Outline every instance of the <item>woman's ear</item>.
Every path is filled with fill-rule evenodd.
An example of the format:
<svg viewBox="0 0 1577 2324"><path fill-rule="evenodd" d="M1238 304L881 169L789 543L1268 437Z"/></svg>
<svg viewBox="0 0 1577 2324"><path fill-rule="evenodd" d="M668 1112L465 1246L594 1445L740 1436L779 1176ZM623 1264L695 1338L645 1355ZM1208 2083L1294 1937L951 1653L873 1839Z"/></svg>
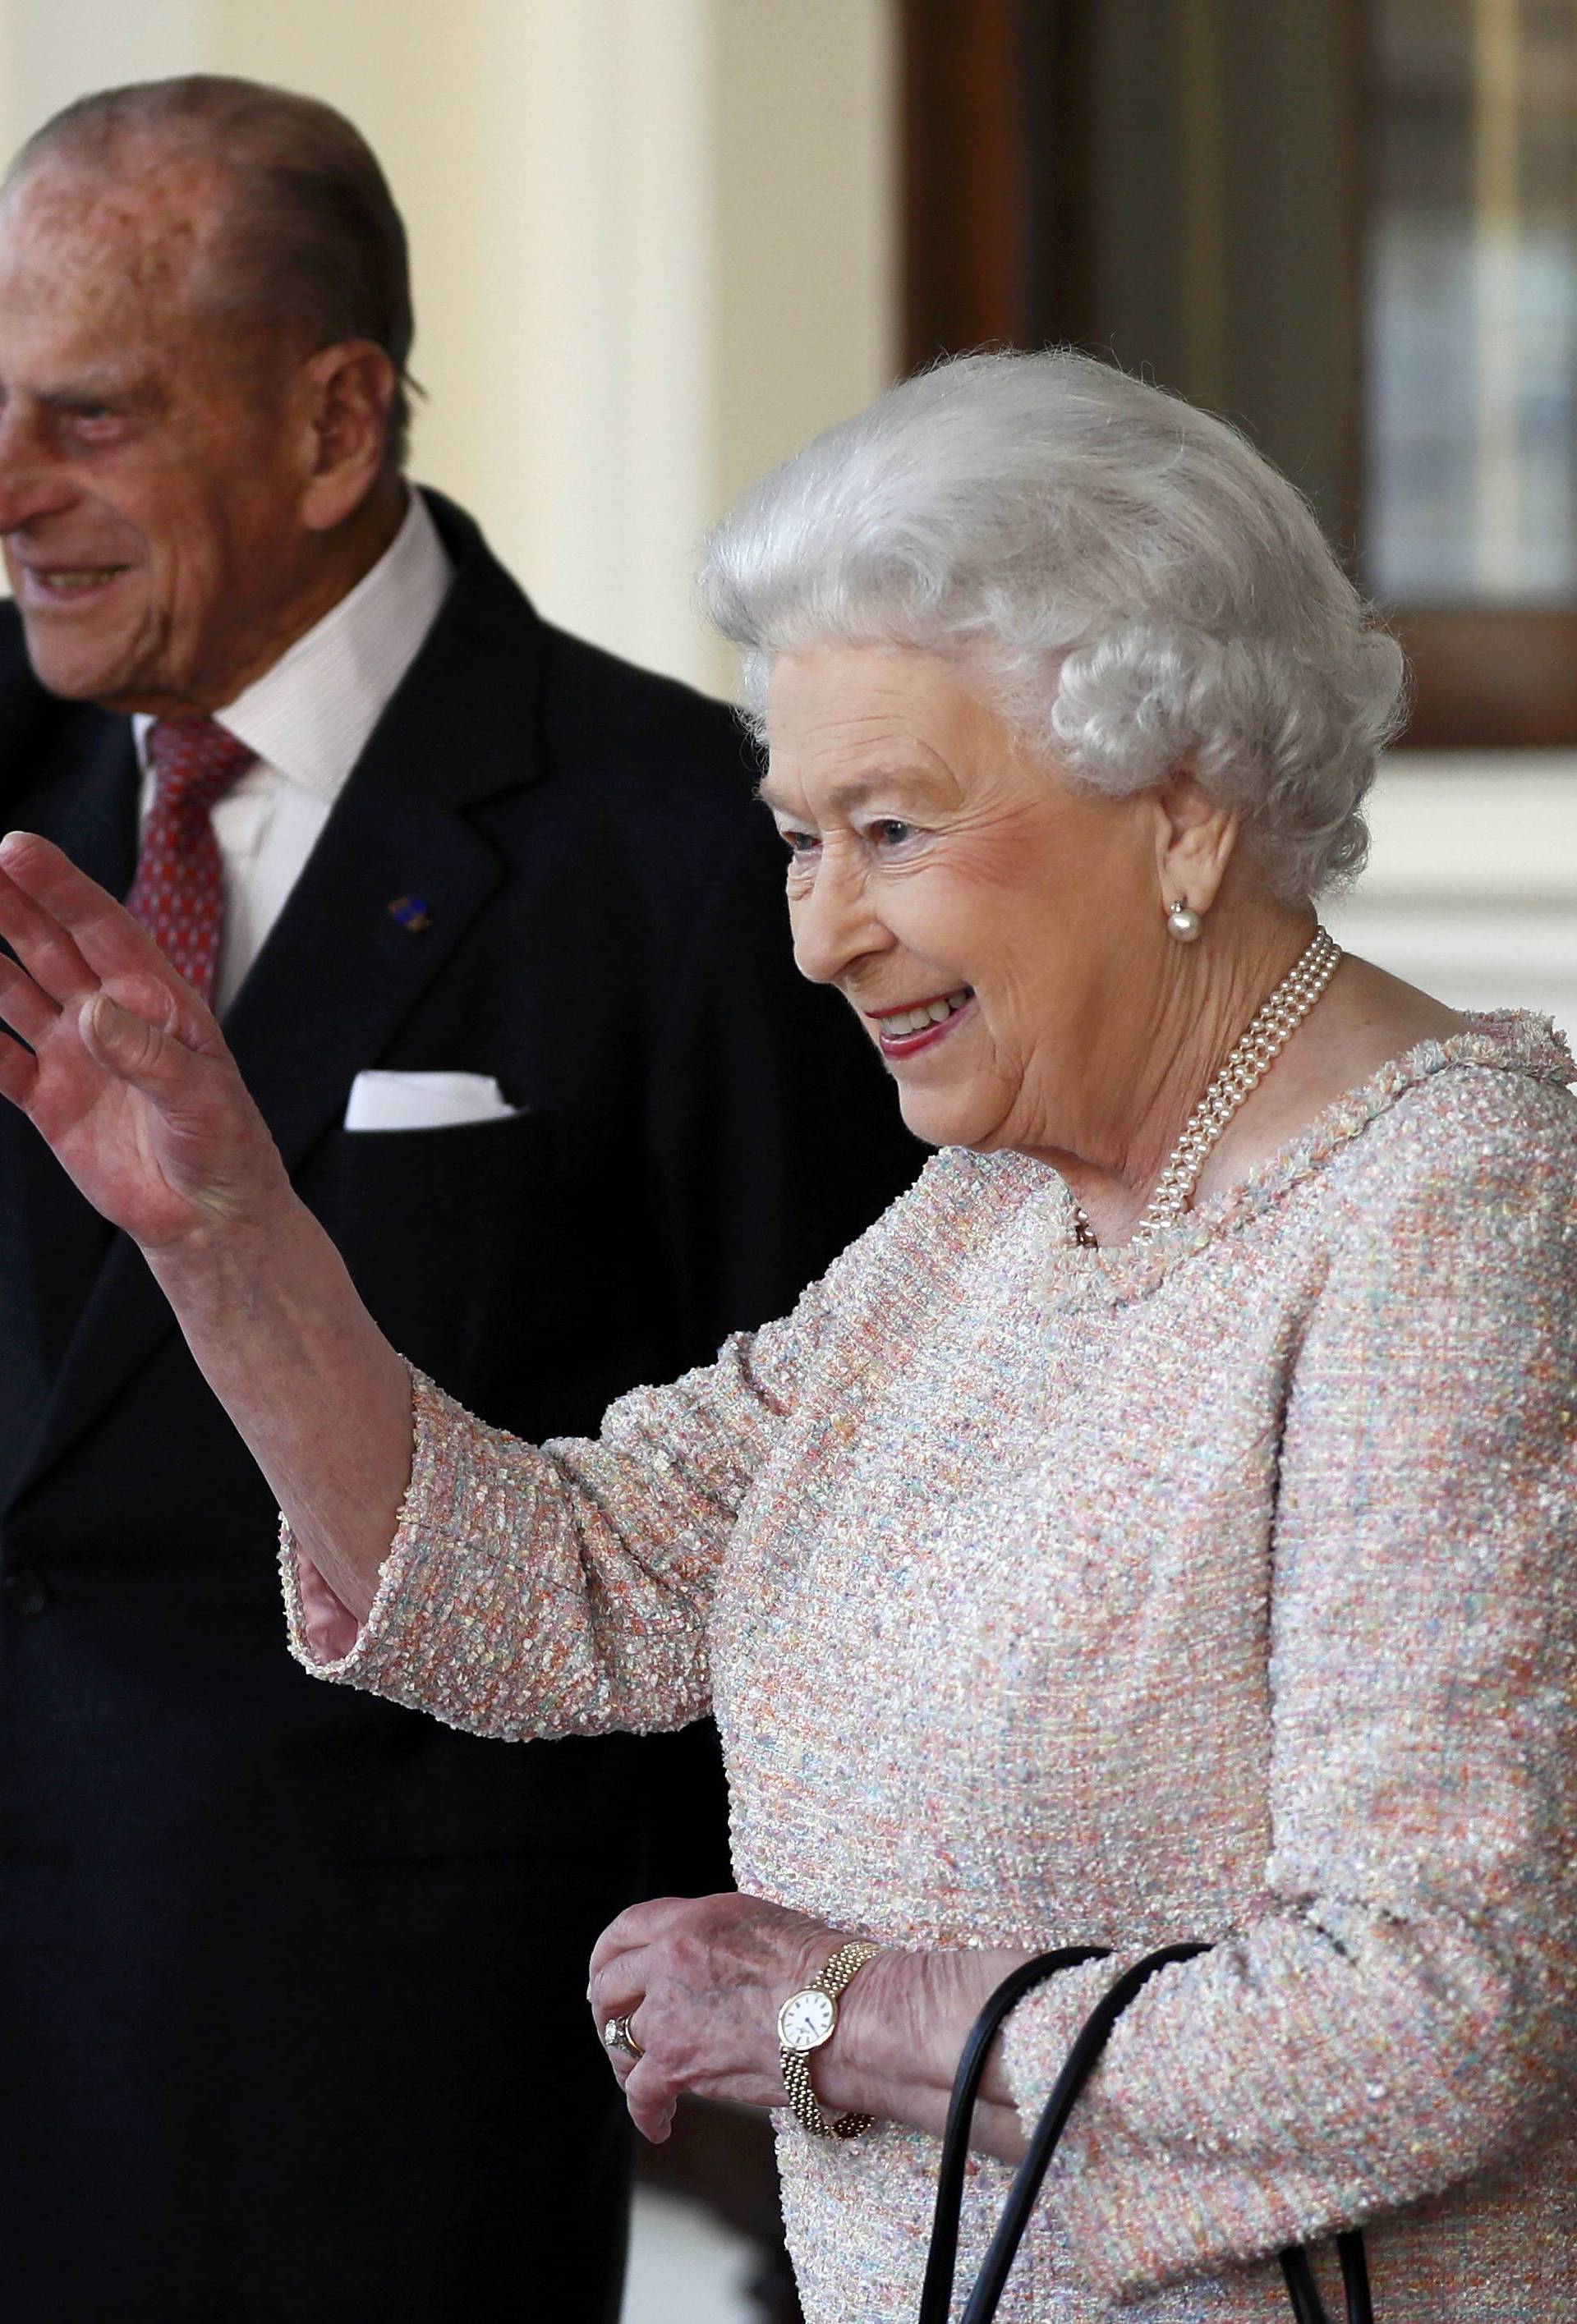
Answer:
<svg viewBox="0 0 1577 2324"><path fill-rule="evenodd" d="M383 472L386 458L389 420L397 382L388 354L370 342L352 341L320 349L303 368L301 382L306 405L308 474L303 494L303 515L311 530L330 530L354 513Z"/></svg>
<svg viewBox="0 0 1577 2324"><path fill-rule="evenodd" d="M1192 773L1182 770L1153 795L1157 872L1162 909L1183 904L1202 916L1214 904L1239 840L1239 816L1212 801Z"/></svg>

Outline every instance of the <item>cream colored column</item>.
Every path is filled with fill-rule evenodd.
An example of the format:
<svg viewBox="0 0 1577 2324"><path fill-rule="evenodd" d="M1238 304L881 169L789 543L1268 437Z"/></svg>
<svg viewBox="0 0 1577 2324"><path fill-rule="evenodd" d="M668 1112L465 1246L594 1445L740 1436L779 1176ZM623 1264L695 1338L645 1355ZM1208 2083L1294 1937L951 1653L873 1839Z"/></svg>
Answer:
<svg viewBox="0 0 1577 2324"><path fill-rule="evenodd" d="M715 224L718 484L728 497L813 434L857 410L893 378L899 346L895 32L884 0L715 0L715 77L713 215Z"/></svg>
<svg viewBox="0 0 1577 2324"><path fill-rule="evenodd" d="M888 0L580 0L540 7L489 0L486 67L492 206L485 221L485 280L498 290L481 426L492 509L557 616L641 659L716 687L733 683L732 659L706 636L693 611L690 577L703 532L745 481L885 384L896 340L890 35Z"/></svg>
<svg viewBox="0 0 1577 2324"><path fill-rule="evenodd" d="M318 94L352 115L380 152L410 230L419 327L415 372L430 393L415 436L415 471L470 505L547 613L635 658L715 686L728 669L693 614L690 581L697 542L728 496L806 436L867 400L887 378L893 339L890 0L0 0L0 94L14 142L84 88L194 69L244 73Z"/></svg>
<svg viewBox="0 0 1577 2324"><path fill-rule="evenodd" d="M652 665L695 675L706 659L688 587L695 540L710 512L715 416L711 381L715 319L708 162L712 110L711 30L707 0L589 0L530 8L514 0L484 0L488 55L477 119L488 152L487 198L478 217L477 260L489 290L488 361L477 383L478 447L487 473L487 506L555 618Z"/></svg>

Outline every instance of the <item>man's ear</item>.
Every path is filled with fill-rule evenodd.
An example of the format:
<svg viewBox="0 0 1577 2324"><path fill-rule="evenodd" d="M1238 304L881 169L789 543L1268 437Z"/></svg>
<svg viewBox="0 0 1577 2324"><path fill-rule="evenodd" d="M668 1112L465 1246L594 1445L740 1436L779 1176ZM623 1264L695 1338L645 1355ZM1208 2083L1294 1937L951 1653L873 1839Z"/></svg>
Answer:
<svg viewBox="0 0 1577 2324"><path fill-rule="evenodd" d="M331 530L355 512L383 471L391 415L397 383L393 366L385 351L368 341L348 341L319 350L304 364L300 376L305 429L304 451L308 466L302 501L303 519L311 530Z"/></svg>
<svg viewBox="0 0 1577 2324"><path fill-rule="evenodd" d="M1240 824L1236 814L1213 802L1191 772L1182 769L1153 795L1157 875L1162 910L1182 903L1203 916L1215 901L1238 843Z"/></svg>

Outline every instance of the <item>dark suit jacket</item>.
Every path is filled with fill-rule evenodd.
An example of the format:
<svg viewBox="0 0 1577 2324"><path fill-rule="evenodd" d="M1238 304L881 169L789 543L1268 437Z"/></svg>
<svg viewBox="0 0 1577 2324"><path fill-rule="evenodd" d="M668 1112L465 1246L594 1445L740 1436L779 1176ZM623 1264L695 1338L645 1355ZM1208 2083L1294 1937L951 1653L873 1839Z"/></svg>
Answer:
<svg viewBox="0 0 1577 2324"><path fill-rule="evenodd" d="M584 2008L586 1955L602 1924L650 1883L718 1885L693 1748L621 1738L500 1748L308 1677L286 1658L277 1601L270 1494L197 1372L136 1250L97 1222L20 1116L0 1119L0 2310L8 2323L432 2324L488 2311L571 2324L615 2313L626 2154L619 2108ZM367 748L226 1028L301 1193L334 1234L373 1312L401 1349L480 1415L531 1436L591 1430L613 1393L707 1358L726 1330L779 1311L918 1166L879 1067L843 1003L796 978L783 918L779 843L751 796L749 753L724 710L543 624L461 513L433 500L457 574L437 624ZM0 616L0 825L44 831L116 893L133 876L138 792L129 723L39 689L9 607ZM520 1115L475 1128L352 1136L340 1128L353 1074L368 1065L492 1074ZM685 1803L698 1842L691 1866L646 1863L647 1807L655 1792ZM414 897L431 925L408 927L388 906Z"/></svg>

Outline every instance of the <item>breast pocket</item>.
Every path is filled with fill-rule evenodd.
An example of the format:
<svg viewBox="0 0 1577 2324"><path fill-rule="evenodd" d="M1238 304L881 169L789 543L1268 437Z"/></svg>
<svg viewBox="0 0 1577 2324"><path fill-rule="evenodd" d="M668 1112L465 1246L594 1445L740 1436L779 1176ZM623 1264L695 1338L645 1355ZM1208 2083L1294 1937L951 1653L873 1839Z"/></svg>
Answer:
<svg viewBox="0 0 1577 2324"><path fill-rule="evenodd" d="M322 1214L371 1313L399 1351L461 1400L485 1405L501 1364L528 1330L542 1267L554 1244L557 1139L551 1116L527 1111L506 1119L453 1128L338 1133L331 1157Z"/></svg>

